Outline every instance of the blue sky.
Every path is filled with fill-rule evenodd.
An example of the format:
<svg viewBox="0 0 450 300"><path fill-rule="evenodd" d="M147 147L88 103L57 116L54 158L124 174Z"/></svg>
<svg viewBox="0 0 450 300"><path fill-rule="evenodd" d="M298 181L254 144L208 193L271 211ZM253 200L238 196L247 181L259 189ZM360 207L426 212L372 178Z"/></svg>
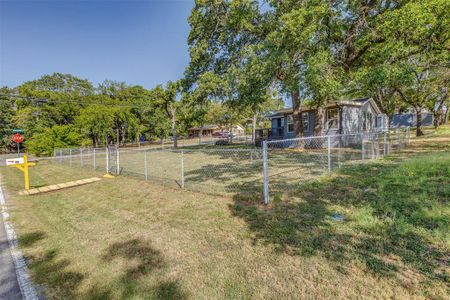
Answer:
<svg viewBox="0 0 450 300"><path fill-rule="evenodd" d="M129 84L138 84L150 89L158 84L181 78L184 70L189 60L187 42L189 30L187 19L193 6L193 0L127 0L44 0L0 0L0 86L16 86L28 80L36 79L45 74L50 74L54 72L69 73L81 78L85 78L96 84L106 79L124 81Z"/></svg>

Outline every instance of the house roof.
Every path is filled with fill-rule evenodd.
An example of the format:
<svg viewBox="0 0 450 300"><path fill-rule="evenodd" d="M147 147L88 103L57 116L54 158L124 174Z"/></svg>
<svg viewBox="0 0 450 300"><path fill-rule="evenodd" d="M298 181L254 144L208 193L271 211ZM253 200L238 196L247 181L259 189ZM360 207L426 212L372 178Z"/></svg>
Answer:
<svg viewBox="0 0 450 300"><path fill-rule="evenodd" d="M337 106L344 106L342 105L351 106L358 106L360 107L364 105L368 102L370 101L377 112L378 114L382 113L376 104L373 99L368 97L369 98L363 98L351 100L344 100L329 102L326 106L325 104L325 108ZM268 115L268 118L272 119L273 118L281 117L285 114L294 112L292 107L289 108L284 108L273 112L272 114ZM301 110L304 111L309 111L314 110L317 108L310 106L301 106Z"/></svg>

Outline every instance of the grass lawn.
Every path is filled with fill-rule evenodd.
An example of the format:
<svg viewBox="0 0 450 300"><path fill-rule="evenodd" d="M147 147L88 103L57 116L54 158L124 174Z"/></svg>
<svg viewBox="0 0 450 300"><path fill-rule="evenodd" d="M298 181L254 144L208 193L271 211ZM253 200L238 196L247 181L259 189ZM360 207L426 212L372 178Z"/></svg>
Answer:
<svg viewBox="0 0 450 300"><path fill-rule="evenodd" d="M332 174L300 186L294 185L274 197L268 207L260 205L261 198L245 196L219 197L165 186L128 177L106 179L93 184L36 196L18 196L16 192L23 187L20 171L10 168L0 168L13 220L20 238L20 245L29 264L34 282L44 287L48 298L112 299L180 299L267 298L277 299L320 298L430 298L445 299L449 297L450 149L450 128L447 127L416 140L402 153L361 165L349 165ZM95 172L62 164L41 163L31 171L32 187L100 175ZM344 216L344 221L333 220L335 213Z"/></svg>

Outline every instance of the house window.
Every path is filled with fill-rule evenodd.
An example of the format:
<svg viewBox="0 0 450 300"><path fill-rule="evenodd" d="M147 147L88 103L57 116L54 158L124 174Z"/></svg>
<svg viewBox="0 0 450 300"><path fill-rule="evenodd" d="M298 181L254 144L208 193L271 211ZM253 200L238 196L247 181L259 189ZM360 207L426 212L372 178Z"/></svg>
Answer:
<svg viewBox="0 0 450 300"><path fill-rule="evenodd" d="M309 114L308 112L304 112L303 114L302 112L302 116L303 130L304 132L308 132L309 130Z"/></svg>
<svg viewBox="0 0 450 300"><path fill-rule="evenodd" d="M339 127L339 109L335 108L333 109L328 109L327 112L327 128L330 129L338 129Z"/></svg>
<svg viewBox="0 0 450 300"><path fill-rule="evenodd" d="M287 125L288 129L287 127L288 132L293 132L294 130L294 126L293 117L292 115L288 115L287 118Z"/></svg>
<svg viewBox="0 0 450 300"><path fill-rule="evenodd" d="M309 113L305 112L302 113L302 119L304 133L305 132L309 131ZM289 115L288 114L287 119L288 132L294 132L294 126L293 115Z"/></svg>

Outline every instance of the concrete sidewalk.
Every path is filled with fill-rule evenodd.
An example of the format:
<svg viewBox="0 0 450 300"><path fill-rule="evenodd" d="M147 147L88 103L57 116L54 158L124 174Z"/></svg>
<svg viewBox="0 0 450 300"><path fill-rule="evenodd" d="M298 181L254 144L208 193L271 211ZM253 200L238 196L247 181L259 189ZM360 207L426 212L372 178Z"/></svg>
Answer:
<svg viewBox="0 0 450 300"><path fill-rule="evenodd" d="M0 176L0 299L6 299L10 300L21 299L29 300L39 299L35 289L28 275L28 269L22 254L18 247L17 237L11 222L9 220L9 215L2 187L2 182Z"/></svg>
<svg viewBox="0 0 450 300"><path fill-rule="evenodd" d="M10 247L3 222L2 214L0 214L0 299L22 299L22 295L17 279L14 262L11 254Z"/></svg>

